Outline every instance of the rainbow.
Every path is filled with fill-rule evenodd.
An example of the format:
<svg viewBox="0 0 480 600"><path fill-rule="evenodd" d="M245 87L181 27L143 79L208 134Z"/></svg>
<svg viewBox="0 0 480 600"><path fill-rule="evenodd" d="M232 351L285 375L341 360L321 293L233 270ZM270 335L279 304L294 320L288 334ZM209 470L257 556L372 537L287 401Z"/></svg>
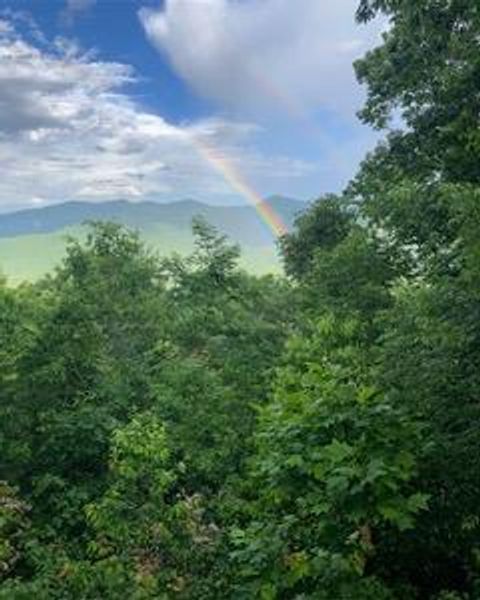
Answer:
<svg viewBox="0 0 480 600"><path fill-rule="evenodd" d="M223 151L221 152L197 136L190 134L189 139L192 144L200 155L218 172L219 172L232 189L244 197L254 208L264 223L269 227L276 237L284 236L288 231L280 216L276 212L247 181L230 160Z"/></svg>
<svg viewBox="0 0 480 600"><path fill-rule="evenodd" d="M280 216L276 212L248 182L226 155L200 137L191 132L187 135L190 142L202 157L221 174L230 187L244 197L255 209L261 218L277 237L285 235L288 231ZM251 74L258 88L264 91L267 95L276 100L293 120L302 125L304 132L308 137L313 136L319 140L323 140L329 148L337 164L345 165L345 169L350 169L343 154L336 151L329 138L312 120L304 109L295 101L294 97L285 92L272 80L259 71L253 63L249 65Z"/></svg>

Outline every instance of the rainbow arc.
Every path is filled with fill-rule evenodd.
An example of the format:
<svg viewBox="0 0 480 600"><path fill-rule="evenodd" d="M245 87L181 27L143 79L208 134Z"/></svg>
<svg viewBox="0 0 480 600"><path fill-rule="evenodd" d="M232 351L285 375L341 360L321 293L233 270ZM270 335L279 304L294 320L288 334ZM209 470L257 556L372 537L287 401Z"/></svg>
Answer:
<svg viewBox="0 0 480 600"><path fill-rule="evenodd" d="M259 193L254 189L229 158L224 151L216 148L197 136L191 135L189 139L192 144L200 155L218 172L234 191L238 193L246 199L249 204L253 206L261 219L270 229L276 237L284 236L288 230L282 219L269 203L265 201Z"/></svg>

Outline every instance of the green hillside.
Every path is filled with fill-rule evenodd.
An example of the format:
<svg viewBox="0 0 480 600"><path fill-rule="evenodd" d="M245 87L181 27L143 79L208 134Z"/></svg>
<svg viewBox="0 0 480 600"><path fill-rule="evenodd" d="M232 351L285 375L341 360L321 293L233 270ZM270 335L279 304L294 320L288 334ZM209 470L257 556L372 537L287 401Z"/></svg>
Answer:
<svg viewBox="0 0 480 600"><path fill-rule="evenodd" d="M24 235L20 236L0 238L0 272L6 276L10 284L17 285L23 281L34 281L54 269L63 258L66 245L69 236L82 236L84 227L79 226L62 229L55 232ZM168 255L175 252L185 255L191 252L193 248L192 234L187 230L183 230L160 224L155 224L140 233L147 245L161 255ZM255 274L276 273L281 271L280 262L274 244L266 244L261 246L242 246L241 265L249 271Z"/></svg>
<svg viewBox="0 0 480 600"><path fill-rule="evenodd" d="M184 255L193 251L193 241L191 227L192 219L199 216L215 226L219 232L240 245L242 249L241 266L254 274L277 273L281 271L274 235L252 206L212 206L191 200L162 204L151 202L132 203L124 201L117 201L98 203L72 202L0 215L0 270L8 279L11 284L16 285L25 280L32 281L53 270L63 257L68 235L82 236L83 223L93 220L112 221L121 223L139 232L149 247L161 255L168 255L174 252ZM306 209L306 203L276 195L266 200L288 229L292 227L295 217Z"/></svg>
<svg viewBox="0 0 480 600"><path fill-rule="evenodd" d="M66 243L67 231L48 234L36 234L17 237L0 239L0 269L11 284L17 284L24 280L32 281L37 279L54 268L63 255Z"/></svg>

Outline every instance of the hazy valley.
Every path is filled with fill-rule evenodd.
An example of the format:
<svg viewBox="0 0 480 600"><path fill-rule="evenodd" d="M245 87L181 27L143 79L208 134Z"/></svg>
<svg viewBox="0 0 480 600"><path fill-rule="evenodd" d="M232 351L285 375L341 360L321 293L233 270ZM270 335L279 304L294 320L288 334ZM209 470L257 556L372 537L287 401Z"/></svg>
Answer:
<svg viewBox="0 0 480 600"><path fill-rule="evenodd" d="M82 202L68 202L56 205L21 210L0 215L0 269L12 284L17 284L23 280L35 280L53 269L63 257L68 236L83 236L84 224L89 221L114 221L137 231L150 248L162 255L167 255L174 252L184 255L191 252L193 244L191 225L194 217L202 217L232 241L238 243L242 250L241 264L248 270L257 274L277 273L281 270L275 239L270 229L261 219L253 206L213 206L193 200L187 200L162 204L154 202L131 202L120 200L100 203ZM306 209L308 203L280 196L272 196L265 201L280 217L289 230L295 217Z"/></svg>

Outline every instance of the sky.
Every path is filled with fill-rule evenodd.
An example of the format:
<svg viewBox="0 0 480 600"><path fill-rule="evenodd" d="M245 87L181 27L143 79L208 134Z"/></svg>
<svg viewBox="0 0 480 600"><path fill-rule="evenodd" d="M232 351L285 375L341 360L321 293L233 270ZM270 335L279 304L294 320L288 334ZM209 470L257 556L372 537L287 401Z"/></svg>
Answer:
<svg viewBox="0 0 480 600"><path fill-rule="evenodd" d="M355 117L365 93L355 80L352 62L380 42L379 24L357 25L354 19L356 0L0 0L0 212L67 201L150 200L162 202L192 198L212 204L238 204L275 194L306 200L343 189L362 158L376 143L376 135Z"/></svg>

